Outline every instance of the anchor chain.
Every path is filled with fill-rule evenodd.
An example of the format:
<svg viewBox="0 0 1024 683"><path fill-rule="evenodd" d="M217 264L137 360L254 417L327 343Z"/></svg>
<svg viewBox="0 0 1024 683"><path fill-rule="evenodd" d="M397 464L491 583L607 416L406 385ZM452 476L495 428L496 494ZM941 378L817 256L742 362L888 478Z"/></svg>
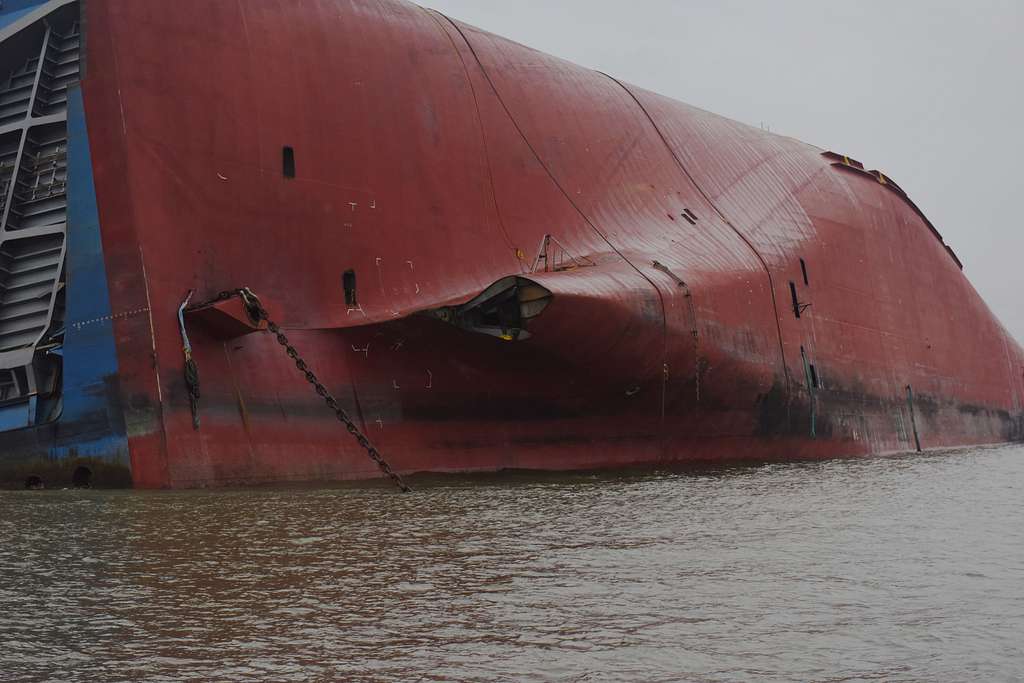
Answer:
<svg viewBox="0 0 1024 683"><path fill-rule="evenodd" d="M403 492L410 492L411 488L403 480L391 467L377 449L362 432L325 386L318 379L278 325L270 319L266 310L256 295L248 287L240 289L220 292L215 299L192 306L187 310L192 310L239 296L251 320L256 324L266 322L268 330L285 350L287 355L325 403L334 413L337 419L356 440L385 475Z"/></svg>

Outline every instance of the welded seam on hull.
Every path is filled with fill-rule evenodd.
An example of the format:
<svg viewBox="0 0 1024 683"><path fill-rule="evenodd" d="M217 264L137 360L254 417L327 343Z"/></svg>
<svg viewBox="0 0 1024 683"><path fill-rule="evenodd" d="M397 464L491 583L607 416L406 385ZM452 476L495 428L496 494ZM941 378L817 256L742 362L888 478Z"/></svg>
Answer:
<svg viewBox="0 0 1024 683"><path fill-rule="evenodd" d="M164 486L170 484L169 444L166 429L166 417L161 384L151 297L143 249L134 226L138 223L135 205L135 194L132 190L132 179L137 176L131 172L131 163L127 153L128 133L124 99L121 88L121 73L117 47L120 43L112 22L101 22L105 25L110 52L112 72L111 76L116 89L116 98L120 121L121 138L116 153L118 158L123 157L124 179L127 210L127 220L133 225L131 232L138 246L139 270L142 280L149 326L151 347L149 351L152 355L156 382L157 398L156 414L159 424L157 437L159 441L158 464ZM88 0L83 0L81 39L85 45L89 43L89 15L86 10ZM128 427L130 462L134 465L137 454L133 453L133 440L147 435L136 428ZM134 355L119 340L116 345L119 365L124 357ZM106 15L111 9L100 4L98 11L103 19L110 19ZM89 90L89 84L83 81L83 94ZM111 292L111 305L115 303L115 295ZM103 224L101 220L99 232L103 233ZM97 187L97 200L101 191ZM126 295L120 294L119 299Z"/></svg>
<svg viewBox="0 0 1024 683"><path fill-rule="evenodd" d="M462 66L473 98L476 114L476 118L483 148L484 159L487 171L492 201L500 230L510 248L515 250L516 246L508 232L503 220L498 202L486 133L475 88L466 63L451 36L438 19L436 11L417 6L431 18L451 45ZM525 262L518 258L521 273L526 273Z"/></svg>
<svg viewBox="0 0 1024 683"><path fill-rule="evenodd" d="M698 184L669 143L661 130L645 107L628 87L616 78L603 72L597 72L614 82L627 93L643 113L680 169L715 212L725 223L746 245L762 265L768 278L774 316L776 324L782 364L787 390L787 396L791 396L790 378L785 358L784 346L774 284L774 280L767 262L749 240L733 224L711 198L709 194Z"/></svg>
<svg viewBox="0 0 1024 683"><path fill-rule="evenodd" d="M139 248L139 259L147 306L146 306L152 345L151 350L155 375L157 392L157 401L160 424L159 428L163 459L164 481L169 483L170 477L168 458L168 440L166 430L166 418L161 384L159 358L157 351L155 328L148 279L142 247L140 243Z"/></svg>
<svg viewBox="0 0 1024 683"><path fill-rule="evenodd" d="M443 14L438 13L447 20L459 34L472 54L480 70L515 129L538 163L558 190L587 225L608 245L610 249L639 274L644 280L648 282L657 294L662 312L663 345L662 366L666 363L668 348L667 310L663 294L653 280L620 251L580 208L558 180L525 134L503 98L472 44L459 26L450 18ZM662 401L664 402L667 387L663 378L662 385ZM664 409L660 420L664 422Z"/></svg>

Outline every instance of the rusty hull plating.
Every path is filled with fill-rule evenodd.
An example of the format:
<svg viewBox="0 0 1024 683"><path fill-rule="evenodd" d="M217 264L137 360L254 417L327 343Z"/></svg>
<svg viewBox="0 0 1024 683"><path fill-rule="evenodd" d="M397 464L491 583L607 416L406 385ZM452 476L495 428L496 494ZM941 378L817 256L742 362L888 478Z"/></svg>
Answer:
<svg viewBox="0 0 1024 683"><path fill-rule="evenodd" d="M380 475L273 342L227 304L185 317L201 381L200 428L194 429L176 311L189 289L201 300L243 285L257 292L323 381L396 469L402 472L598 468L659 463L834 457L1024 439L1024 353L980 299L936 230L892 179L849 158L737 123L535 51L401 0L209 3L205 0L51 0L21 13L0 30L5 102L28 102L0 130L5 205L24 217L27 205L66 191L68 207L30 237L68 240L67 254L49 244L42 321L4 336L21 314L7 294L0 304L0 340L12 389L3 395L2 471L14 479L39 466L121 465L140 487L179 487L363 478ZM25 226L4 216L5 292L29 263ZM59 75L67 91L64 119L52 119L53 91L38 86ZM81 74L67 71L64 50L81 32ZM60 151L61 131L67 134L65 165L42 168L43 148Z"/></svg>

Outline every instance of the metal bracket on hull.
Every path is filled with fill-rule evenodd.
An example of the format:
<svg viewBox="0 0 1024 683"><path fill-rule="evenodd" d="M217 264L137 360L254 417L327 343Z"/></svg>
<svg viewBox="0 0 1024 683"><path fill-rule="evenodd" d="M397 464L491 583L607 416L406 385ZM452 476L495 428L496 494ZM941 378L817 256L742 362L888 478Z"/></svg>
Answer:
<svg viewBox="0 0 1024 683"><path fill-rule="evenodd" d="M231 339L268 328L266 322L255 318L251 310L235 292L222 292L214 300L195 305L190 305L195 290L190 290L178 308L177 316L184 354L184 378L189 394L193 428L198 431L201 422L199 413L200 383L198 368L192 354L192 347L186 327L186 318L198 320L215 337L221 339Z"/></svg>
<svg viewBox="0 0 1024 683"><path fill-rule="evenodd" d="M585 257L576 258L552 235L546 234L543 238L536 258L531 268L530 273L547 272L556 272L595 265L593 261ZM549 251L552 245L556 246L558 251Z"/></svg>
<svg viewBox="0 0 1024 683"><path fill-rule="evenodd" d="M253 323L240 299L238 297L189 307L184 310L186 317L197 322L208 332L220 339L230 339L267 329L265 323Z"/></svg>

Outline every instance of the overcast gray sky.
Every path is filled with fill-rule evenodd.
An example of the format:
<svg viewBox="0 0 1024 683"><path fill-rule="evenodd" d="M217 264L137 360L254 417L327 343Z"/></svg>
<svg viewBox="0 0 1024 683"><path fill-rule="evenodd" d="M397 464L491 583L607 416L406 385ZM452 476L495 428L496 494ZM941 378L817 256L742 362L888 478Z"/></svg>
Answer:
<svg viewBox="0 0 1024 683"><path fill-rule="evenodd" d="M964 263L967 275L1005 325L1024 343L1024 104L1024 0L858 0L854 3L823 0L636 0L632 2L597 0L421 0L421 4L511 39L720 114L851 156L892 176L930 218Z"/></svg>

